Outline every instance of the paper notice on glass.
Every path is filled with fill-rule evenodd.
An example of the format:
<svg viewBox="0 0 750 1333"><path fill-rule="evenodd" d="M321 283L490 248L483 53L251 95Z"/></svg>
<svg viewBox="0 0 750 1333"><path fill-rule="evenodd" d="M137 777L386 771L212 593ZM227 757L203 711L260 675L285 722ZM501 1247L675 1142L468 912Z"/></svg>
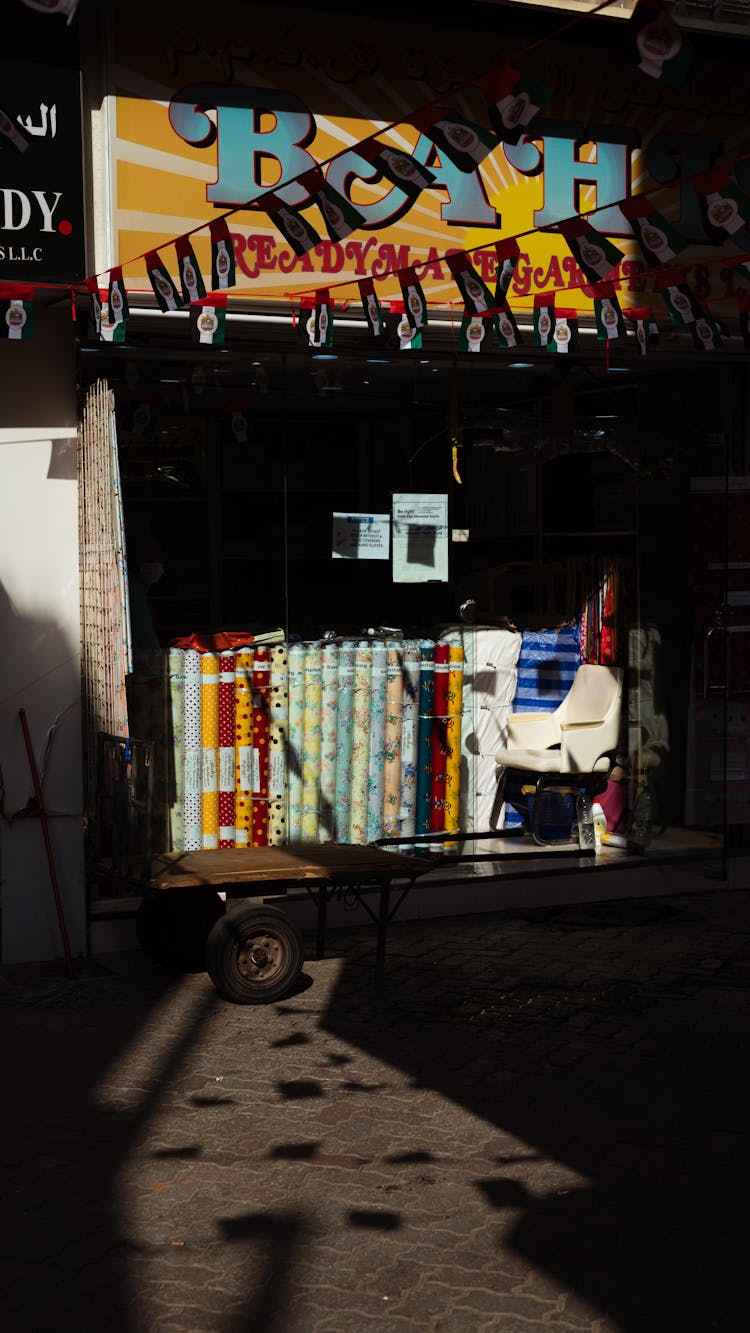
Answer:
<svg viewBox="0 0 750 1333"><path fill-rule="evenodd" d="M387 560L389 556L390 534L390 514L344 513L333 513L332 558Z"/></svg>
<svg viewBox="0 0 750 1333"><path fill-rule="evenodd" d="M448 582L448 498L446 494L393 494L393 581L410 583L439 581Z"/></svg>

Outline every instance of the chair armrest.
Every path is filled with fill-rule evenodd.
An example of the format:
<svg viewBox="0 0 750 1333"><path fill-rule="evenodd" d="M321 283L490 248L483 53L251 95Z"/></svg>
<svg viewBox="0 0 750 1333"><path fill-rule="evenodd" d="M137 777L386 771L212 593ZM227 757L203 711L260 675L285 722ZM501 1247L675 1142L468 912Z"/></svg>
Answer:
<svg viewBox="0 0 750 1333"><path fill-rule="evenodd" d="M588 721L582 721L570 723L561 723L561 731L565 732L597 728L602 726L602 719Z"/></svg>
<svg viewBox="0 0 750 1333"><path fill-rule="evenodd" d="M553 713L514 714L507 720L507 732L506 747L514 749L530 749L543 750L560 743L560 725ZM498 763L503 761L498 758Z"/></svg>

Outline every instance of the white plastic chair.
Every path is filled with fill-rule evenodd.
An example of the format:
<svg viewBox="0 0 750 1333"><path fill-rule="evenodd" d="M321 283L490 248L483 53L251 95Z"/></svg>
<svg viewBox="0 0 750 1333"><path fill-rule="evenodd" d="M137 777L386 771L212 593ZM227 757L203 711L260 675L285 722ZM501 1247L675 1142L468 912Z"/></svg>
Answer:
<svg viewBox="0 0 750 1333"><path fill-rule="evenodd" d="M513 713L508 717L506 745L496 753L496 762L505 769L537 774L535 807L531 831L535 841L541 845L548 845L539 834L541 795L544 788L569 784L596 794L604 789L606 778L614 763L614 754L619 741L623 680L622 669L614 667L586 664L579 667L569 692L553 713Z"/></svg>

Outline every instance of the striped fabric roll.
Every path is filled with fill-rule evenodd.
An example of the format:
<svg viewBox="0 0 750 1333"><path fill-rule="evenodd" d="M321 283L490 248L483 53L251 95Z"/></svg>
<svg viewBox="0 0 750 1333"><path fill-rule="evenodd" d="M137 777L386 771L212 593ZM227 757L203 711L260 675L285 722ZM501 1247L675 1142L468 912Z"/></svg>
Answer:
<svg viewBox="0 0 750 1333"><path fill-rule="evenodd" d="M350 823L349 842L363 846L367 840L368 778L369 760L372 645L367 641L359 641L355 651L353 712L352 735L352 765L350 807Z"/></svg>
<svg viewBox="0 0 750 1333"><path fill-rule="evenodd" d="M287 818L288 840L292 842L300 841L302 834L302 764L304 744L305 678L305 649L303 644L292 644L289 650L289 733L288 756L288 809Z"/></svg>
<svg viewBox="0 0 750 1333"><path fill-rule="evenodd" d="M184 705L185 669L184 652L179 649L169 649L169 696L172 770L169 779L171 798L169 809L170 847L176 851L184 851Z"/></svg>
<svg viewBox="0 0 750 1333"><path fill-rule="evenodd" d="M218 779L219 719L219 660L216 652L201 653L201 732L202 754L202 799L201 806L202 844L204 851L219 848L219 802Z"/></svg>
<svg viewBox="0 0 750 1333"><path fill-rule="evenodd" d="M372 646L370 718L370 740L368 766L366 842L372 842L383 836L384 771L385 767L387 674L387 650L385 642L375 641Z"/></svg>
<svg viewBox="0 0 750 1333"><path fill-rule="evenodd" d="M434 673L435 645L433 641L425 640L420 643L420 681L417 750L417 788L415 830L418 835L430 832L431 822L432 760L432 736L434 720Z"/></svg>
<svg viewBox="0 0 750 1333"><path fill-rule="evenodd" d="M286 644L278 644L270 649L269 749L269 796L268 841L271 846L283 845L286 839L288 711L288 656Z"/></svg>
<svg viewBox="0 0 750 1333"><path fill-rule="evenodd" d="M338 646L334 643L325 643L322 650L321 748L320 777L320 802L318 828L319 841L332 841L334 834L334 823L336 788L337 728L338 659Z"/></svg>
<svg viewBox="0 0 750 1333"><path fill-rule="evenodd" d="M201 658L198 651L190 649L185 651L184 726L184 806L183 833L184 851L194 851L202 848L201 811L202 797L201 709Z"/></svg>
<svg viewBox="0 0 750 1333"><path fill-rule="evenodd" d="M237 847L247 847L251 844L253 772L253 751L252 697L251 693L253 654L252 648L243 648L236 652L235 665L235 842Z"/></svg>
<svg viewBox="0 0 750 1333"><path fill-rule="evenodd" d="M403 654L403 677L401 743L400 803L398 832L400 836L409 836L415 832L415 823L417 784L417 743L419 704L420 646L417 641L409 640L404 643Z"/></svg>
<svg viewBox="0 0 750 1333"><path fill-rule="evenodd" d="M449 680L449 665L450 647L445 643L437 643L435 647L434 688L434 723L431 741L431 760L432 764L430 804L430 831L443 832L445 825L446 770L447 762L447 735Z"/></svg>
<svg viewBox="0 0 750 1333"><path fill-rule="evenodd" d="M235 847L235 655L233 651L224 651L219 657L219 848Z"/></svg>
<svg viewBox="0 0 750 1333"><path fill-rule="evenodd" d="M349 841L350 827L354 682L355 647L353 641L340 644L338 659L336 742L337 746L335 784L334 836L336 841L345 843Z"/></svg>
<svg viewBox="0 0 750 1333"><path fill-rule="evenodd" d="M401 759L404 651L400 644L390 641L386 644L386 709L385 732L385 762L383 804L383 837L398 837L401 787Z"/></svg>
<svg viewBox="0 0 750 1333"><path fill-rule="evenodd" d="M256 645L253 653L252 702L254 769L252 825L252 845L256 847L266 846L268 841L269 721L270 665L270 651L267 646Z"/></svg>

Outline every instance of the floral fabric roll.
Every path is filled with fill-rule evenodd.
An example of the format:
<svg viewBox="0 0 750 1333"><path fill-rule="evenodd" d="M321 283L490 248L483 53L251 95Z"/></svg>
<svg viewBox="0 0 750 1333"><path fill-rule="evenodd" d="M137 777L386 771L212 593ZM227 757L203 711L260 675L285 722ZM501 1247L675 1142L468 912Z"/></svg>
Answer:
<svg viewBox="0 0 750 1333"><path fill-rule="evenodd" d="M336 753L334 818L334 840L343 844L349 841L351 801L355 649L354 642L345 642L340 645L338 657L337 688Z"/></svg>
<svg viewBox="0 0 750 1333"><path fill-rule="evenodd" d="M283 845L286 839L288 714L288 653L286 644L278 644L270 649L269 747L269 784L268 843L273 846Z"/></svg>
<svg viewBox="0 0 750 1333"><path fill-rule="evenodd" d="M325 643L322 649L320 796L318 826L319 841L331 841L334 836L334 827L336 788L338 665L338 646L333 643Z"/></svg>
<svg viewBox="0 0 750 1333"><path fill-rule="evenodd" d="M288 838L290 842L300 841L302 834L302 770L304 742L305 688L305 647L301 644L292 644L289 650L289 742L287 755L288 763L288 809L287 818Z"/></svg>
<svg viewBox="0 0 750 1333"><path fill-rule="evenodd" d="M251 843L252 815L252 794L254 783L252 697L252 677L253 655L252 648L242 648L235 655L235 843L237 847L248 847Z"/></svg>
<svg viewBox="0 0 750 1333"><path fill-rule="evenodd" d="M184 851L199 850L202 846L201 809L202 799L201 705L201 659L198 651L190 649L185 651L184 724Z"/></svg>
<svg viewBox="0 0 750 1333"><path fill-rule="evenodd" d="M393 641L386 643L386 669L385 765L384 776L382 837L398 837L401 787L401 759L404 651L401 645Z"/></svg>
<svg viewBox="0 0 750 1333"><path fill-rule="evenodd" d="M219 655L219 848L235 847L235 653L227 650Z"/></svg>
<svg viewBox="0 0 750 1333"><path fill-rule="evenodd" d="M417 795L417 747L419 703L420 657L420 643L409 639L403 646L403 678L401 732L400 801L398 834L407 837L415 832L416 799Z"/></svg>
<svg viewBox="0 0 750 1333"><path fill-rule="evenodd" d="M462 646L449 646L449 661L446 736L446 760L444 826L446 832L457 832L460 827L461 766L462 762L461 744L464 653Z"/></svg>
<svg viewBox="0 0 750 1333"><path fill-rule="evenodd" d="M415 830L418 835L430 832L431 824L432 764L432 737L434 721L434 687L435 643L429 639L420 642L420 679L417 754L417 793Z"/></svg>
<svg viewBox="0 0 750 1333"><path fill-rule="evenodd" d="M366 641L359 641L355 651L354 688L352 734L352 764L350 810L350 843L364 845L367 840L368 788L370 732L370 710L372 687L371 677L372 661L372 644Z"/></svg>
<svg viewBox="0 0 750 1333"><path fill-rule="evenodd" d="M185 680L185 653L179 649L169 649L169 688L171 751L171 771L169 785L171 796L169 810L170 848L176 851L184 851L184 702Z"/></svg>
<svg viewBox="0 0 750 1333"><path fill-rule="evenodd" d="M252 708L254 766L252 822L252 845L256 847L266 846L268 842L269 742L270 649L264 645L254 646L252 681Z"/></svg>
<svg viewBox="0 0 750 1333"><path fill-rule="evenodd" d="M304 684L303 750L302 765L302 812L301 831L303 842L317 841L320 795L321 749L322 735L321 722L322 700L322 650L320 644L308 644L305 649Z"/></svg>
<svg viewBox="0 0 750 1333"><path fill-rule="evenodd" d="M216 653L210 652L201 654L201 733L202 755L202 798L201 805L202 845L204 850L218 849L219 842L218 750L219 746L219 659Z"/></svg>

